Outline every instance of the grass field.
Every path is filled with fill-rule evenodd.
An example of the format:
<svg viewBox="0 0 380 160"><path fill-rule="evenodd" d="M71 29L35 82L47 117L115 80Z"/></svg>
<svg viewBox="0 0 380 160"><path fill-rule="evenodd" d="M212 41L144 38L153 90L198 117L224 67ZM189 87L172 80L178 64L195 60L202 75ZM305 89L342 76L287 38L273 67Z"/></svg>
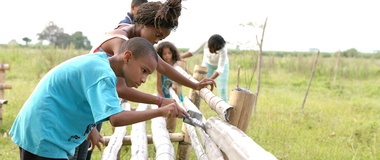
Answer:
<svg viewBox="0 0 380 160"><path fill-rule="evenodd" d="M310 76L315 54L306 56L299 54L282 56L268 55L263 57L261 83L256 112L252 114L246 134L266 150L270 152L279 159L304 160L308 159L339 160L353 159L358 160L373 160L380 159L380 59L370 58L340 58L339 65L335 70L337 58L333 56L320 56L304 109L301 108L306 91ZM88 52L83 50L36 49L14 48L0 48L0 61L10 64L11 69L7 71L7 83L12 84L13 88L5 91L5 97L10 103L3 106L3 121L0 127L0 159L5 160L19 159L18 147L12 141L8 133L19 110L32 91L39 80L48 70L68 58ZM254 72L257 55L253 50L230 53L230 73L229 90L235 88L237 84L237 67L241 66L239 86L255 92L257 83L257 72ZM156 93L155 74L150 76L146 84L142 85L139 90L150 93ZM196 63L201 62L202 55L198 54L188 60L188 67L191 71ZM215 116L215 113L202 102L201 112L207 117ZM108 136L112 134L111 128L108 122L104 122L102 134ZM122 158L129 159L129 146L123 146L121 154ZM93 155L93 159L100 159L101 152L96 150ZM153 148L150 144L150 157L154 158ZM184 96L188 94L188 88L183 87ZM178 120L177 130L179 133L181 124ZM150 123L147 123L147 131L150 132ZM190 159L196 159L193 152Z"/></svg>

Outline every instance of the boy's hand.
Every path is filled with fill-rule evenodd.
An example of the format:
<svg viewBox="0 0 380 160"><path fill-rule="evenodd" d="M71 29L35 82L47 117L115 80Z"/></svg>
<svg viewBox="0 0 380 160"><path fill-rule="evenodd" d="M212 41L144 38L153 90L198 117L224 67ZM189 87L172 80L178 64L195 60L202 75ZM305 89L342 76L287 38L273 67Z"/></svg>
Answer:
<svg viewBox="0 0 380 160"><path fill-rule="evenodd" d="M159 108L162 110L162 116L171 118L173 117L182 118L182 116L183 114L187 116L189 116L189 114L184 110L175 102L173 103L168 104L170 105L166 105Z"/></svg>
<svg viewBox="0 0 380 160"><path fill-rule="evenodd" d="M173 99L169 98L163 98L161 107L168 105L172 103L173 103L177 102Z"/></svg>
<svg viewBox="0 0 380 160"><path fill-rule="evenodd" d="M88 150L88 151L92 151L95 147L96 145L97 147L100 151L102 151L101 147L99 143L103 144L104 147L105 145L105 143L102 137L96 128L96 126L90 133L86 139L86 140L90 141L91 145L89 149Z"/></svg>

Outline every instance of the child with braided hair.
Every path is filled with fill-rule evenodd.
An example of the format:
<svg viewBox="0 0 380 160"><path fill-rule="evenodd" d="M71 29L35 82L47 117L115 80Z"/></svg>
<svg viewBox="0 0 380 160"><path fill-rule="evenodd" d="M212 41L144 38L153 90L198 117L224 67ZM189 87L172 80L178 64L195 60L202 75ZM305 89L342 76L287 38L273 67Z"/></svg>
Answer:
<svg viewBox="0 0 380 160"><path fill-rule="evenodd" d="M135 24L121 24L115 29L105 34L105 38L92 48L91 54L97 50L103 51L111 55L117 51L123 38L142 37L148 40L153 44L157 44L161 40L166 38L178 25L178 19L181 14L181 0L168 0L163 3L159 1L145 3L141 5L134 19ZM177 71L171 66L159 58L158 62L157 71L158 72L166 76L172 80L190 88L197 90L199 90L211 84L211 91L215 83L213 79L206 78L198 82L194 82L190 80ZM126 99L134 102L150 104L158 104L161 98L156 96L125 87L121 82L117 87L120 98ZM162 106L174 102L174 99L164 98L162 100Z"/></svg>
<svg viewBox="0 0 380 160"><path fill-rule="evenodd" d="M166 38L178 25L178 19L181 14L181 0L167 0L163 3L159 1L143 3L139 8L134 18L134 24L120 24L113 30L105 34L103 39L95 45L89 53L94 53L100 51L105 52L110 56L116 53L125 39L130 39L134 37L140 37L144 38L154 45L161 40ZM120 98L138 103L155 104L159 106L164 106L175 102L175 100L170 98L164 98L143 92L127 87L123 78L118 77L117 86L117 92ZM215 84L214 80L206 78L196 83L188 79L159 57L157 67L157 72L161 73L172 80L177 82L192 89L199 90L211 84L211 91ZM88 141L85 141L77 148L78 156L74 156L71 160L80 159L89 159L90 155L86 154L89 147L92 149L95 144L91 144L91 148ZM174 103L178 107L178 103ZM102 128L97 126L98 129Z"/></svg>

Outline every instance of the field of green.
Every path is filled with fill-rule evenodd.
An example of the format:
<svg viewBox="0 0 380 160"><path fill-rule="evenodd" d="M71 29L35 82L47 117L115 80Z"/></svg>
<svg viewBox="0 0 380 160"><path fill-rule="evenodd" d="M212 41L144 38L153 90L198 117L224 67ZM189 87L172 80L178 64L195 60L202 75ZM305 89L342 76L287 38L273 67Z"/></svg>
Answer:
<svg viewBox="0 0 380 160"><path fill-rule="evenodd" d="M252 114L246 134L262 147L279 159L302 160L313 160L317 159L330 160L373 160L380 159L380 59L374 56L340 57L337 67L337 55L325 53L320 55L304 108L301 109L311 74L311 69L313 65L316 53L296 53L280 54L273 52L264 53L261 74L261 82L256 111ZM87 50L33 49L14 47L6 48L0 46L0 62L6 62L12 68L6 72L6 82L12 85L12 89L4 91L5 98L10 103L2 106L3 114L3 121L0 125L0 160L6 160L19 159L18 146L13 143L8 133L18 112L42 76L49 70L61 62L71 57L87 53ZM248 89L252 92L256 92L257 78L256 64L257 60L257 51L230 51L229 55L230 61L230 70L229 91L237 86L237 67L241 67L239 86ZM156 93L156 77L155 73L149 77L146 84L142 85L139 90L149 93ZM199 64L202 58L202 54L198 54L187 60L187 68L192 71L195 64ZM202 101L201 110L206 118L217 115ZM112 133L110 124L105 121L101 134L109 137ZM129 146L123 146L121 154L122 159L130 159ZM100 159L102 153L96 149L93 155L93 159ZM154 148L149 144L149 157L154 159ZM181 120L177 121L177 131L180 132ZM183 87L184 96L188 95L188 88ZM148 122L146 131L150 133L150 122ZM196 159L193 152L190 159Z"/></svg>

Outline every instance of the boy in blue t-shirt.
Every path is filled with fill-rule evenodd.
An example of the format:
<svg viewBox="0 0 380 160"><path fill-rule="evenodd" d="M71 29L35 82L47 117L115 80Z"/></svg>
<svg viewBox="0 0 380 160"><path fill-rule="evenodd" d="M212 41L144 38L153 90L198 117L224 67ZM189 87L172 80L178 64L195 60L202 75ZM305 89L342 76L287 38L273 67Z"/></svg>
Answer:
<svg viewBox="0 0 380 160"><path fill-rule="evenodd" d="M185 111L173 104L167 105L154 110L148 110L139 112L129 111L124 111L119 105L119 98L116 89L116 84L118 80L123 80L128 87L137 87L146 82L147 76L154 72L157 66L157 55L151 43L143 38L135 37L123 43L118 53L109 58L106 53L100 52L93 54L88 54L72 58L60 64L48 72L40 81L17 115L10 132L13 141L19 146L20 152L20 159L66 159L74 155L75 148L87 138L91 141L92 147L96 146L100 149L99 143L105 144L98 131L94 127L96 123L102 122L108 120L112 126L124 126L161 116L168 117L176 117L181 118L183 113L188 115Z"/></svg>

